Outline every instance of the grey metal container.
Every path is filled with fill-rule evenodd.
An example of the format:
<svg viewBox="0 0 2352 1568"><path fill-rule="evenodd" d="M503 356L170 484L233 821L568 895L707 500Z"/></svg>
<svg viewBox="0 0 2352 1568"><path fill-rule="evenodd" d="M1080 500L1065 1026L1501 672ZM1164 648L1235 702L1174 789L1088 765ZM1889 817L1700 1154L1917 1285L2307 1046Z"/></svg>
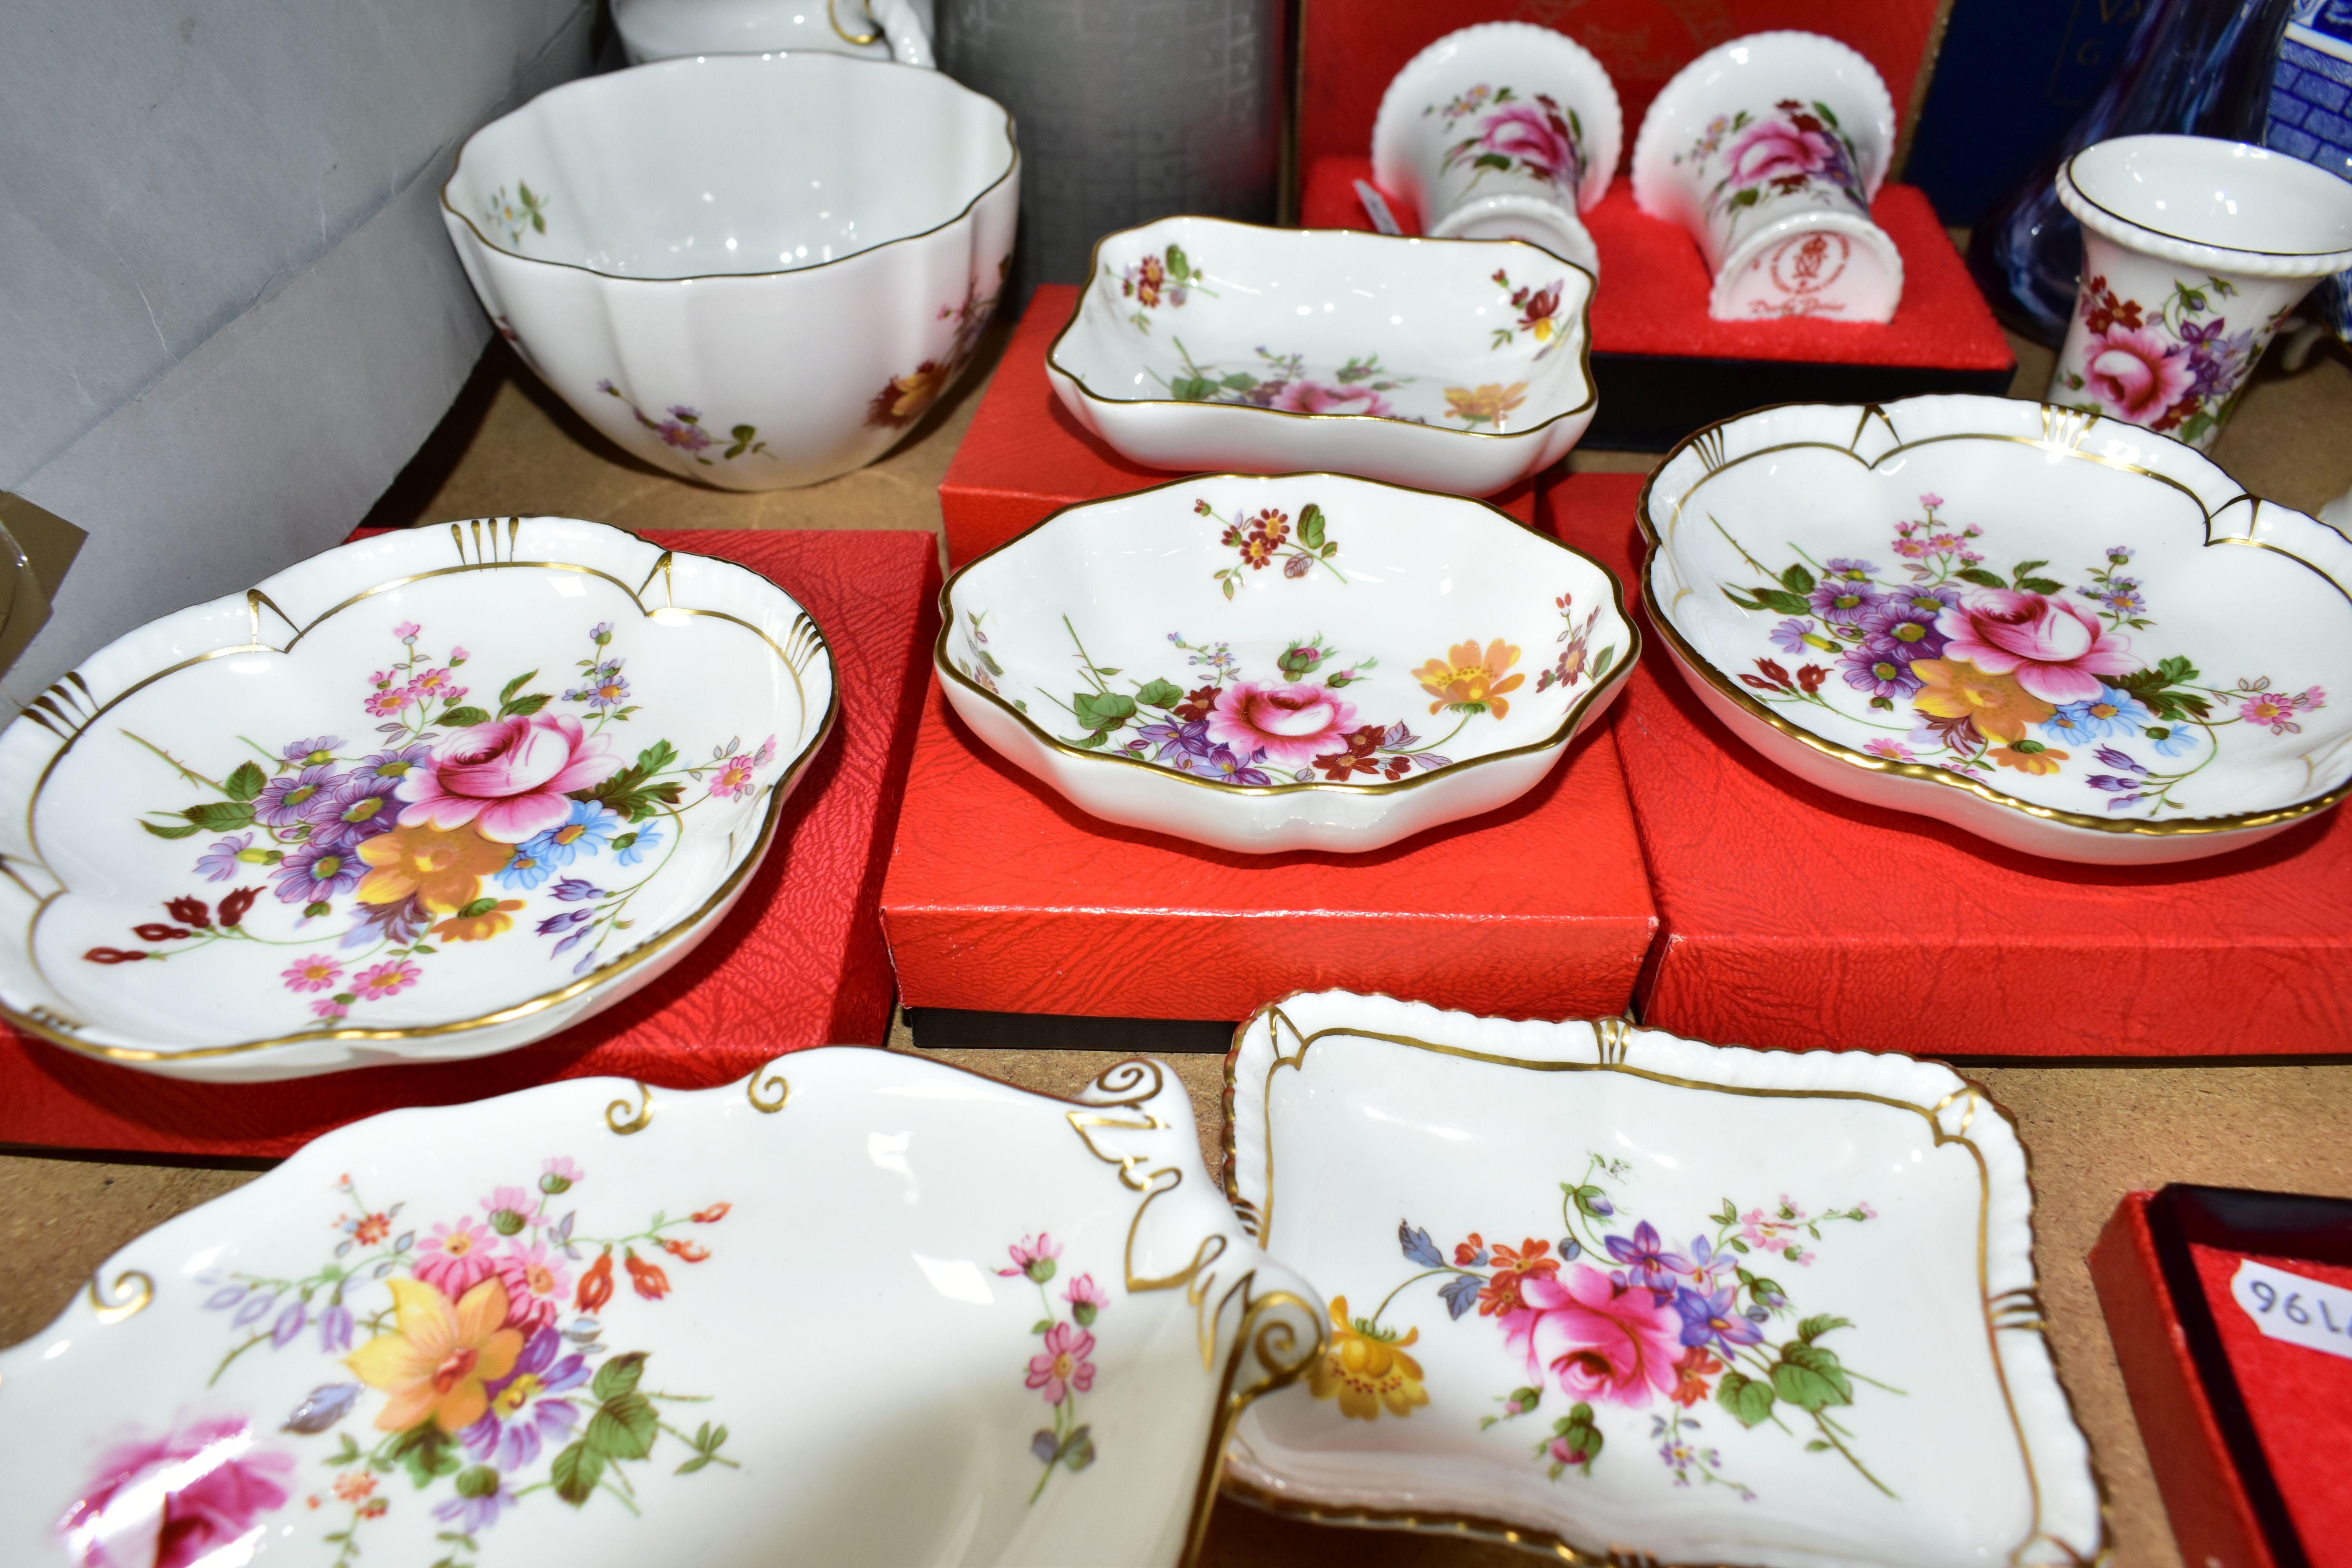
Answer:
<svg viewBox="0 0 2352 1568"><path fill-rule="evenodd" d="M1014 297L1023 306L1037 283L1082 281L1095 241L1106 233L1178 213L1275 222L1280 184L1285 5L1282 0L938 0L938 54L944 70L1005 105L1015 119L1024 165Z"/></svg>

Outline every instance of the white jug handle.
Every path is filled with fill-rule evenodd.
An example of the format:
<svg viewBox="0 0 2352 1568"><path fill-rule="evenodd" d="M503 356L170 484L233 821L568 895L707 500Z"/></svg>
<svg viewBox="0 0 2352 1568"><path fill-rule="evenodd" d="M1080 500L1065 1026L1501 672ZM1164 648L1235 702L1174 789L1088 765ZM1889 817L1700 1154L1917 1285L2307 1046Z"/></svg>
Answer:
<svg viewBox="0 0 2352 1568"><path fill-rule="evenodd" d="M936 60L927 29L910 0L864 0L868 26L861 33L844 26L842 18L845 11L854 16L861 7L858 0L827 0L828 19L836 34L845 41L861 47L886 40L895 62L935 70Z"/></svg>

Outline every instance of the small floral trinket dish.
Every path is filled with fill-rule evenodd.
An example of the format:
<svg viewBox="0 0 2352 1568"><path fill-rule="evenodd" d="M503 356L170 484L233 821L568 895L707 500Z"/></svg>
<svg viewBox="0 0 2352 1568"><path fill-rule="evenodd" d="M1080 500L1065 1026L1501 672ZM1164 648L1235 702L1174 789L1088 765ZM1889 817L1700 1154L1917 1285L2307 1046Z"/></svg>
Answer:
<svg viewBox="0 0 2352 1568"><path fill-rule="evenodd" d="M110 1258L56 1322L0 1357L10 1420L1 1439L0 1557L13 1567L373 1563L542 1565L1119 1563L1168 1568L1197 1554L1232 1419L1257 1395L1298 1375L1321 1350L1322 1303L1252 1244L1202 1169L1187 1091L1160 1063L1129 1060L1066 1101L901 1054L828 1047L782 1058L731 1087L680 1094L611 1078L567 1081L469 1105L390 1112L328 1134L256 1183L163 1225Z"/></svg>
<svg viewBox="0 0 2352 1568"><path fill-rule="evenodd" d="M2137 865L2211 856L2257 842L2342 799L2352 775L2352 542L2308 516L2251 497L2205 457L2176 440L2084 413L2004 398L1938 395L1864 406L1795 404L1704 429L1671 452L1645 489L1640 521L1652 545L1642 588L1645 605L1694 691L1738 736L1808 783L1862 802L1935 817L2012 848L2067 861Z"/></svg>
<svg viewBox="0 0 2352 1568"><path fill-rule="evenodd" d="M1339 991L1287 996L1244 1023L1227 1062L1227 1194L1258 1241L1307 1274L1329 1302L1327 1348L1306 1379L1245 1412L1228 1454L1226 1489L1262 1506L1318 1520L1501 1538L1571 1562L1941 1568L1984 1563L2081 1568L2103 1558L2103 1517L2090 1458L2040 1326L2026 1156L2005 1113L1947 1067L1893 1054L1765 1052L1693 1042L1620 1020L1517 1023Z"/></svg>
<svg viewBox="0 0 2352 1568"><path fill-rule="evenodd" d="M1901 297L1904 274L1900 252L1870 216L1870 207L1887 172L1897 132L1894 108L1881 77L1863 56L1833 39L1805 32L1777 31L1734 39L1707 51L1676 75L1654 100L1636 140L1632 186L1642 211L1691 231L1715 279L1709 304L1711 317L1735 321L1807 318L1864 322L1891 321Z"/></svg>
<svg viewBox="0 0 2352 1568"><path fill-rule="evenodd" d="M815 624L792 598L757 574L592 522L541 518L479 521L391 533L332 549L244 591L164 616L108 646L26 708L0 737L0 1001L14 1024L77 1053L172 1076L236 1082L297 1077L352 1066L488 1055L545 1037L629 994L676 964L723 919L772 841L783 801L828 731L836 708L835 660Z"/></svg>
<svg viewBox="0 0 2352 1568"><path fill-rule="evenodd" d="M1093 279L1048 353L1047 372L1064 407L1133 461L1168 469L1275 472L1328 469L1466 495L1489 495L1557 461L1579 441L1599 407L1589 368L1591 276L1531 245L1413 239L1341 230L1294 230L1179 216L1108 236L1096 247Z"/></svg>
<svg viewBox="0 0 2352 1568"><path fill-rule="evenodd" d="M1384 189L1414 202L1424 235L1439 237L1526 240L1597 275L1598 251L1578 215L1601 200L1614 174L1622 143L1622 115L1613 84L1597 59L1575 41L1550 28L1527 23L1496 21L1457 30L1433 42L1403 68L1386 89L1375 122L1371 149L1374 178Z"/></svg>
<svg viewBox="0 0 2352 1568"><path fill-rule="evenodd" d="M945 585L935 662L950 705L985 743L1087 812L1111 822L1242 852L1373 850L1423 830L1501 807L1536 785L1616 695L1640 649L1615 577L1593 560L1482 503L1328 473L1268 477L1206 476L1064 510L960 570Z"/></svg>
<svg viewBox="0 0 2352 1568"><path fill-rule="evenodd" d="M2082 224L2084 252L2076 308L2049 387L2050 401L2149 426L2202 449L2210 447L2279 325L2319 280L2352 266L2352 183L2289 153L2214 138L2147 134L2103 141L2076 153L2054 176L2060 203Z"/></svg>
<svg viewBox="0 0 2352 1568"><path fill-rule="evenodd" d="M684 57L577 80L551 89L469 137L442 193L443 219L483 308L531 368L590 425L636 458L692 480L740 491L810 485L873 462L895 445L965 370L998 299L1015 233L1019 172L1013 126L1003 107L935 70L824 52Z"/></svg>

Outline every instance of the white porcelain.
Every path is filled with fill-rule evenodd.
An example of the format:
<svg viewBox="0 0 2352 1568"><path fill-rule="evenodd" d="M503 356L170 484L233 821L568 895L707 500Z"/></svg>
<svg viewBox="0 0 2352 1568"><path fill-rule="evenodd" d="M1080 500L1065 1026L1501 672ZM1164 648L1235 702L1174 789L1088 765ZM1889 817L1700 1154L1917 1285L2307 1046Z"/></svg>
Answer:
<svg viewBox="0 0 2352 1568"><path fill-rule="evenodd" d="M932 68L937 66L928 25L910 0L613 0L613 18L631 65L710 53L826 52Z"/></svg>
<svg viewBox="0 0 2352 1568"><path fill-rule="evenodd" d="M1523 1024L1338 991L1286 997L1245 1024L1228 1059L1228 1192L1255 1236L1312 1279L1330 1302L1329 1345L1307 1378L1245 1412L1229 1450L1226 1487L1251 1501L1310 1518L1496 1538L1577 1563L1750 1563L1762 1568L1952 1568L1992 1563L2068 1568L2104 1560L2102 1513L2090 1460L2041 1327L2026 1155L2006 1114L1948 1067L1886 1053L1759 1051L1693 1042L1619 1021Z"/></svg>
<svg viewBox="0 0 2352 1568"><path fill-rule="evenodd" d="M1593 55L1561 33L1528 23L1500 22L1474 26L1445 35L1416 55L1389 84L1376 118L1372 144L1373 177L1387 192L1411 199L1420 215L1421 233L1436 237L1526 240L1597 275L1598 254L1578 215L1601 200L1616 168L1622 140L1622 112L1612 82Z"/></svg>
<svg viewBox="0 0 2352 1568"><path fill-rule="evenodd" d="M170 1221L114 1255L50 1327L1 1355L0 1562L42 1564L1175 1564L1197 1554L1232 1415L1320 1350L1320 1301L1252 1245L1202 1169L1187 1091L1160 1063L1130 1060L1065 1101L905 1055L835 1047L792 1055L727 1088L677 1093L614 1079L574 1079L470 1105L395 1111L329 1133L254 1184Z"/></svg>
<svg viewBox="0 0 2352 1568"><path fill-rule="evenodd" d="M771 843L782 803L828 731L836 708L835 667L822 633L801 605L758 574L589 521L498 519L393 532L329 551L237 593L164 616L110 644L27 706L0 736L0 1002L14 1025L76 1053L177 1078L249 1082L381 1063L480 1057L546 1037L624 998L680 962L725 916Z"/></svg>
<svg viewBox="0 0 2352 1568"><path fill-rule="evenodd" d="M935 660L949 703L982 742L1087 812L1111 822L1238 851L1367 850L1507 805L1538 784L1615 697L1641 646L1613 575L1590 558L1484 504L1329 473L1272 477L1206 476L1064 510L957 572L946 584Z"/></svg>
<svg viewBox="0 0 2352 1568"><path fill-rule="evenodd" d="M1694 691L1739 738L1810 784L1868 804L1929 816L2015 849L2062 860L2116 865L2187 860L2246 847L2336 804L2352 785L2352 542L2304 514L2255 499L2195 449L2135 426L2013 399L1952 395L1867 405L1795 405L1748 415L1698 433L1671 452L1645 489L1640 522L1651 543L1643 599Z"/></svg>
<svg viewBox="0 0 2352 1568"><path fill-rule="evenodd" d="M1833 39L1800 31L1755 34L1715 47L1682 69L1654 100L1636 140L1632 186L1642 211L1690 230L1714 279L1708 312L1718 320L1816 318L1878 323L1892 320L1901 298L1904 274L1901 254L1869 213L1890 163L1897 132L1894 107L1882 79L1864 56Z"/></svg>
<svg viewBox="0 0 2352 1568"><path fill-rule="evenodd" d="M819 53L682 58L556 87L469 138L442 194L443 216L483 306L535 371L590 424L633 456L684 477L730 489L762 489L812 484L869 463L887 450L961 374L996 303L1014 236L1019 174L1011 122L1001 107L935 71Z"/></svg>
<svg viewBox="0 0 2352 1568"><path fill-rule="evenodd" d="M1108 236L1096 247L1094 276L1046 358L1054 391L1072 416L1133 461L1165 469L1273 472L1327 469L1468 495L1488 495L1556 462L1577 443L1598 410L1589 368L1591 276L1528 244L1410 239L1352 231L1278 229L1200 217L1174 217Z"/></svg>
<svg viewBox="0 0 2352 1568"><path fill-rule="evenodd" d="M2059 200L2082 224L2085 256L2077 306L2051 382L2050 401L2169 433L2200 449L2210 447L2277 327L2318 281L2352 265L2352 184L2299 158L2238 142L2190 136L2142 135L2101 142L2076 153L2055 176Z"/></svg>

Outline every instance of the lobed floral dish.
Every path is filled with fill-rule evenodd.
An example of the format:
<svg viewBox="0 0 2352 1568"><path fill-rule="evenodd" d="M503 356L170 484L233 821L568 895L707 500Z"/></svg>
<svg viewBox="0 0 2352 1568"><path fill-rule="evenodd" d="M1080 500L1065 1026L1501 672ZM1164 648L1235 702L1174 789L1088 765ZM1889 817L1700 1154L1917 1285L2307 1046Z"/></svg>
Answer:
<svg viewBox="0 0 2352 1568"><path fill-rule="evenodd" d="M106 647L27 706L0 737L0 1001L14 1024L76 1053L171 1076L247 1082L385 1062L478 1057L537 1040L621 999L677 963L723 919L772 841L783 801L829 730L836 707L835 661L817 626L792 598L755 573L573 519L505 519L395 532L336 548L238 593L163 617Z"/></svg>
<svg viewBox="0 0 2352 1568"><path fill-rule="evenodd" d="M2282 321L2318 281L2352 265L2352 183L2286 153L2205 137L2146 134L2103 141L2076 153L2054 176L2060 203L2082 224L2084 253L2076 308L2048 388L2051 401L2147 426L2202 449L2210 447Z"/></svg>
<svg viewBox="0 0 2352 1568"><path fill-rule="evenodd" d="M1816 318L1881 322L1893 319L1905 277L1900 252L1871 218L1870 207L1888 170L1897 132L1893 105L1881 77L1863 56L1834 39L1800 31L1776 31L1739 37L1710 49L1680 71L1654 99L1636 140L1632 187L1643 211L1691 231L1714 278L1708 310L1720 320Z"/></svg>
<svg viewBox="0 0 2352 1568"><path fill-rule="evenodd" d="M568 82L473 134L442 192L443 217L483 307L529 364L592 426L641 460L698 482L745 491L812 484L871 462L894 445L961 374L998 300L1015 231L1019 169L1011 122L1002 107L936 71L818 52L685 58Z"/></svg>
<svg viewBox="0 0 2352 1568"><path fill-rule="evenodd" d="M1414 202L1423 233L1433 237L1527 240L1597 276L1598 253L1578 215L1603 198L1616 168L1622 140L1622 110L1608 73L1590 52L1560 32L1528 23L1494 22L1456 30L1425 47L1389 83L1376 118L1371 148L1374 178L1383 189Z"/></svg>
<svg viewBox="0 0 2352 1568"><path fill-rule="evenodd" d="M1933 816L2010 847L2067 861L2129 865L2188 859L2243 847L2338 802L2352 779L2352 542L2311 517L2250 497L2221 469L2181 442L2097 416L2002 398L1937 395L1863 407L1802 404L1748 415L1701 432L1674 449L1645 489L1640 520L1651 544L1643 597L1693 690L1735 733L1801 779L1857 801Z"/></svg>
<svg viewBox="0 0 2352 1568"><path fill-rule="evenodd" d="M1171 469L1281 472L1322 468L1470 495L1491 494L1557 461L1578 442L1598 408L1589 368L1591 276L1528 244L1399 238L1354 231L1279 229L1199 217L1174 217L1108 236L1096 247L1092 280L1048 353L1047 373L1063 405L1080 423L1137 462Z"/></svg>
<svg viewBox="0 0 2352 1568"><path fill-rule="evenodd" d="M819 51L935 68L936 61L925 21L910 0L828 0L822 6L808 0L613 0L613 19L631 66L700 54Z"/></svg>
<svg viewBox="0 0 2352 1568"><path fill-rule="evenodd" d="M1189 1563L1199 1551L1232 1418L1255 1397L1298 1374L1321 1345L1319 1300L1251 1243L1202 1171L1187 1091L1160 1063L1129 1060L1066 1101L901 1054L829 1047L791 1056L730 1087L679 1094L612 1078L567 1081L470 1105L390 1112L328 1134L256 1183L171 1221L114 1255L50 1327L0 1356L9 1422L0 1439L0 1558L18 1568L251 1563L633 1564Z"/></svg>
<svg viewBox="0 0 2352 1568"><path fill-rule="evenodd" d="M1362 851L1504 805L1535 786L1617 694L1641 646L1614 577L1590 558L1482 503L1328 473L1269 477L1205 476L1065 510L962 568L946 583L935 664L950 704L983 742L1084 810L1108 821L1241 852Z"/></svg>
<svg viewBox="0 0 2352 1568"><path fill-rule="evenodd" d="M1306 1379L1245 1412L1229 1451L1226 1487L1251 1502L1313 1519L1496 1537L1575 1563L1739 1563L1769 1568L2008 1564L2078 1568L2104 1558L2103 1517L2087 1446L2055 1373L2037 1299L2027 1158L2005 1113L1947 1067L1888 1053L1759 1051L1694 1042L1622 1021L1517 1022L1328 991L1284 998L1244 1024L1227 1062L1227 1193L1254 1237L1311 1277L1328 1300L1328 1345Z"/></svg>

